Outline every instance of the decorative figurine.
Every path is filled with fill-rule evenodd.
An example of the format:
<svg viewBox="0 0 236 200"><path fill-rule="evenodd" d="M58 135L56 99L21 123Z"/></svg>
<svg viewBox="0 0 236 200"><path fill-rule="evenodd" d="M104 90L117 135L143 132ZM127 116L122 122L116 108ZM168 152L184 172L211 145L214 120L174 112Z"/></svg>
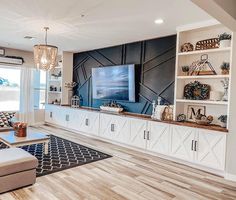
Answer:
<svg viewBox="0 0 236 200"><path fill-rule="evenodd" d="M226 78L220 82L222 83L224 90L224 94L222 98L222 101L228 101L228 94L229 80L230 79Z"/></svg>
<svg viewBox="0 0 236 200"><path fill-rule="evenodd" d="M153 100L152 105L152 113L151 118L154 119L155 119L156 106L156 102L157 101Z"/></svg>

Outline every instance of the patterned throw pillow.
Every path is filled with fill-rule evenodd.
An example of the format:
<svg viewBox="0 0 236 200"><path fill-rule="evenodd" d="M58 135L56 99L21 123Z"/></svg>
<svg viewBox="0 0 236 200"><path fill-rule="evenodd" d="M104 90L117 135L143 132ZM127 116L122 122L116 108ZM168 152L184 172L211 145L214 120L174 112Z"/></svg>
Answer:
<svg viewBox="0 0 236 200"><path fill-rule="evenodd" d="M17 113L13 112L0 112L0 127L11 127L10 125L10 121L12 117L15 117L13 116Z"/></svg>

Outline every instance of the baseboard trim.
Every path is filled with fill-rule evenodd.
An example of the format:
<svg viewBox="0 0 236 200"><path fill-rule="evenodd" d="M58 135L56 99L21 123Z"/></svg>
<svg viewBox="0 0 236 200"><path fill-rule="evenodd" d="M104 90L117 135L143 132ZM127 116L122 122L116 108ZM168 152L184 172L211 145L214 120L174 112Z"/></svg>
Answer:
<svg viewBox="0 0 236 200"><path fill-rule="evenodd" d="M236 175L234 174L225 173L225 179L228 180L236 182Z"/></svg>

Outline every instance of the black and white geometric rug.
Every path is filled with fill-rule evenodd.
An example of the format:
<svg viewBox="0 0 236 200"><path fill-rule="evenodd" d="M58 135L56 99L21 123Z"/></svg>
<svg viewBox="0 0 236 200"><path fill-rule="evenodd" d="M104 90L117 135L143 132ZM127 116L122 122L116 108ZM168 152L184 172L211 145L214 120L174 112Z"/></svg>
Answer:
<svg viewBox="0 0 236 200"><path fill-rule="evenodd" d="M20 147L38 158L39 164L36 170L37 177L45 175L63 170L93 162L112 157L109 155L101 152L73 142L67 140L50 134L49 152L46 156L44 153L42 144L31 145ZM0 142L0 150L8 147Z"/></svg>

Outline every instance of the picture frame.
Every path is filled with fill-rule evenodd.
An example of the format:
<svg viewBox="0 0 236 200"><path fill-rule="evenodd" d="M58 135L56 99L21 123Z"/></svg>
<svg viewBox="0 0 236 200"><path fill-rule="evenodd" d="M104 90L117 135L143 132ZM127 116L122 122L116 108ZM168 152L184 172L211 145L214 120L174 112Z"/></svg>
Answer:
<svg viewBox="0 0 236 200"><path fill-rule="evenodd" d="M188 105L187 110L187 121L194 122L195 122L195 117L199 114L206 115L206 106L194 105Z"/></svg>

